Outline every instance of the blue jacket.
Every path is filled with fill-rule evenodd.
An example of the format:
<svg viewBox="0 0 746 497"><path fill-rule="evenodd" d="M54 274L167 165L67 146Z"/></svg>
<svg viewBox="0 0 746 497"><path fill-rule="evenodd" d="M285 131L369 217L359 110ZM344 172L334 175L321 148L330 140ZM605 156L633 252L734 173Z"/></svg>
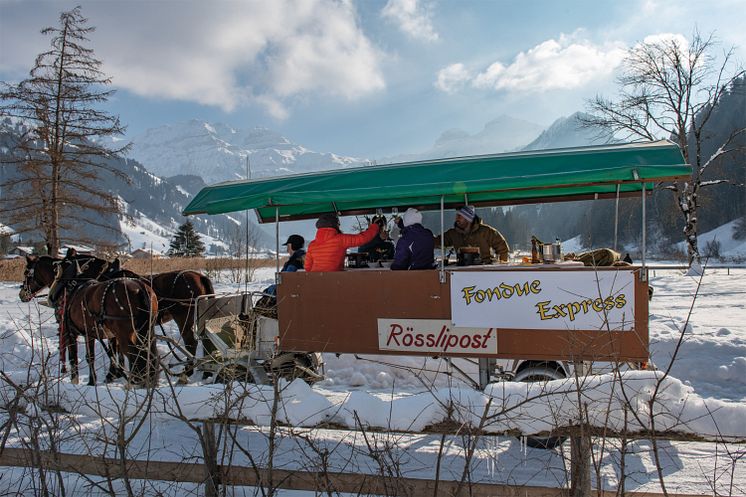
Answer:
<svg viewBox="0 0 746 497"><path fill-rule="evenodd" d="M299 270L304 269L304 263L306 252L303 248L294 251L294 252L285 263L281 271L284 272L295 272Z"/></svg>
<svg viewBox="0 0 746 497"><path fill-rule="evenodd" d="M432 269L434 266L434 238L432 232L418 223L402 229L400 238L397 242L395 251L394 260L391 265L391 270L424 269Z"/></svg>

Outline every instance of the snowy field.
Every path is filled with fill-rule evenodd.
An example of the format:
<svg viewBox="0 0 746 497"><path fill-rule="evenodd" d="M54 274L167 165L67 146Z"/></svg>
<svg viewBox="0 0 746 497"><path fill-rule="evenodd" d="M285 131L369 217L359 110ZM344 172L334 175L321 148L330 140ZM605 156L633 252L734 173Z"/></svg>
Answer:
<svg viewBox="0 0 746 497"><path fill-rule="evenodd" d="M233 465L250 466L249 453L261 467L267 463L269 440L273 440L273 466L287 469L318 470L320 449L327 450L330 471L377 474L379 461L367 447L371 437L387 448L388 464L401 476L432 479L441 453L440 473L442 479L461 479L467 446L475 444L470 466L472 482L561 487L567 485L568 443L552 451L527 448L520 439L504 435L486 436L474 440L459 436L446 437L441 446L441 435L406 434L447 419L479 426L492 433L514 430L531 435L578 419L576 380L560 380L541 385L496 383L479 393L453 375L445 363L430 359L378 357L364 362L347 355L325 354L326 379L311 388L299 381L282 385L276 416L287 425L274 440L266 427L232 426L231 453ZM198 372L187 386L177 386L164 377L151 400L141 391L127 390L123 383L93 387L70 384L67 378L58 379L57 328L49 308L19 302L17 283L0 282L0 334L2 338L0 397L0 422L7 447L24 447L35 440L45 447L50 432L62 452L115 455L112 443L119 426L130 437L126 449L131 458L200 463L202 454L193 421L225 414L266 426L272 415L274 388L232 384L231 388L202 382ZM651 279L655 292L650 311L651 358L660 371L668 368L682 329L686 332L669 377L663 381L654 407L656 427L685 433L746 439L746 269L707 270L693 305L699 279L674 270L656 271ZM746 495L746 445L735 443L659 442L660 476L650 440L632 441L624 458L625 491L662 492L659 475L670 493ZM624 372L622 389L616 377L606 373L583 381L583 397L591 424L612 429L638 429L649 421L647 405L661 372ZM598 439L593 484L615 491L622 481L617 439L607 439L603 451ZM2 468L0 495L33 495L35 474L20 469ZM194 484L134 482L140 495L197 495L202 491ZM63 479L68 495L103 495L102 491L77 475L67 474ZM252 289L262 289L272 282L272 268L258 270ZM12 385L32 385L17 414L13 400L18 393ZM369 432L367 443L355 428L383 428L390 433ZM69 413L62 416L36 407L54 405ZM144 419L138 410L145 400L153 401L149 413ZM625 398L637 411L623 420ZM254 495L255 489L231 489L235 495ZM103 378L106 359L99 355L97 365ZM321 423L333 423L339 430L314 428ZM177 338L178 330L171 322L165 332ZM49 378L40 389L34 381L44 374ZM217 284L217 292L237 290L228 285ZM87 378L87 367L82 364L82 384ZM169 352L164 345L158 345L162 356ZM395 360L399 367L379 363ZM60 422L52 430L50 419ZM473 373L475 367L461 364Z"/></svg>

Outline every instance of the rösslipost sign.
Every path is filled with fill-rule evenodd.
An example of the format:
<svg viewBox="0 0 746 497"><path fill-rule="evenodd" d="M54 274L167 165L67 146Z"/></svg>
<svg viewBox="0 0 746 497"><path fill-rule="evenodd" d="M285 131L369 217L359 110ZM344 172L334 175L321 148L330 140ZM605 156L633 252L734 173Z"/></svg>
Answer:
<svg viewBox="0 0 746 497"><path fill-rule="evenodd" d="M478 272L460 271L451 273L451 314L454 327L485 327L511 329L627 331L634 329L635 273L631 270L612 271L552 271Z"/></svg>
<svg viewBox="0 0 746 497"><path fill-rule="evenodd" d="M497 331L493 328L465 328L455 327L447 320L411 319L378 319L378 332L379 350L385 351L422 352L452 355L457 354L497 354Z"/></svg>

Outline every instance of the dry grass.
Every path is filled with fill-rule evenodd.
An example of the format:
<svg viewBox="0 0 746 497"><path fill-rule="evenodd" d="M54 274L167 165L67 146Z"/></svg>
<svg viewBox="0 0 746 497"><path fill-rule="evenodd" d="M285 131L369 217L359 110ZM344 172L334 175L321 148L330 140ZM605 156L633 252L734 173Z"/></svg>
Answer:
<svg viewBox="0 0 746 497"><path fill-rule="evenodd" d="M0 281L12 281L21 282L23 278L23 274L25 266L25 258L18 258L16 259L6 259L0 260Z"/></svg>
<svg viewBox="0 0 746 497"><path fill-rule="evenodd" d="M131 259L124 263L124 268L128 269L142 275L164 272L182 270L193 270L203 272L210 272L226 270L232 270L245 268L247 262L243 259L227 258L165 258L143 259ZM275 259L250 259L249 264L253 267L271 267L275 266Z"/></svg>
<svg viewBox="0 0 746 497"><path fill-rule="evenodd" d="M246 267L246 260L231 258L155 258L153 259L131 259L124 263L124 267L139 274L146 275L153 273L181 270L194 270L210 274L214 274L220 271L240 271ZM25 265L25 258L17 258L19 259L0 260L0 281L7 281L22 282ZM275 267L275 259L250 259L249 264L251 268L266 267Z"/></svg>

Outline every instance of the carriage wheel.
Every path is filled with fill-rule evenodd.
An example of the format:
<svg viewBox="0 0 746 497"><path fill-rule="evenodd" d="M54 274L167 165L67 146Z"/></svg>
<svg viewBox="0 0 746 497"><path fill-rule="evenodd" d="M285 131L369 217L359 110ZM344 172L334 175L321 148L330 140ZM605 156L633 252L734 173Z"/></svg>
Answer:
<svg viewBox="0 0 746 497"><path fill-rule="evenodd" d="M543 382L566 378L565 372L559 365L543 364L535 364L520 370L513 379L513 381L526 382ZM526 437L526 443L529 447L541 449L553 449L563 444L568 437Z"/></svg>
<svg viewBox="0 0 746 497"><path fill-rule="evenodd" d="M299 354L286 353L281 355L273 360L272 375L277 378L283 378L290 382L298 378L302 379L307 383L312 384L323 379L323 376L318 372L320 367L317 355L313 353Z"/></svg>

